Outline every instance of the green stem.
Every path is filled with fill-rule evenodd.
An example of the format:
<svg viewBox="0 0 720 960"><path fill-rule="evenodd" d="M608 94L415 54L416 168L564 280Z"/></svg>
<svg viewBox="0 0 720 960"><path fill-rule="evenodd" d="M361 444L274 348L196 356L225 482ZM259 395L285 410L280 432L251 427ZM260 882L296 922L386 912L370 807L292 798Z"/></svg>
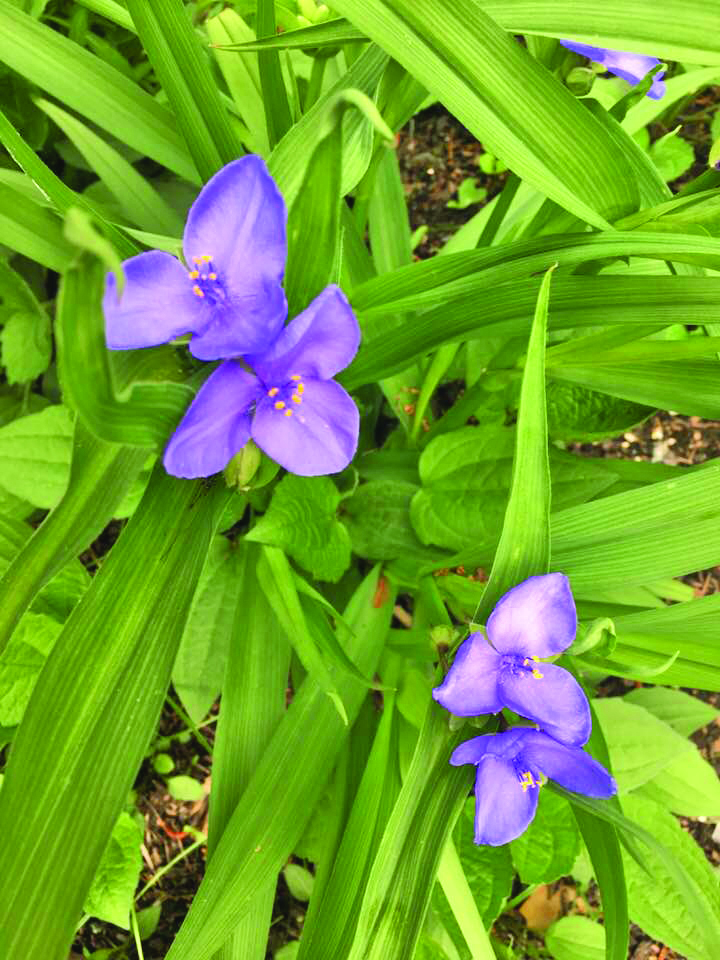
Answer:
<svg viewBox="0 0 720 960"><path fill-rule="evenodd" d="M514 198L521 180L511 172L502 191L495 203L491 214L478 240L477 247L491 246L499 228Z"/></svg>
<svg viewBox="0 0 720 960"><path fill-rule="evenodd" d="M504 903L503 912L507 912L515 908L532 894L541 884L536 883L529 886L523 891Z"/></svg>
<svg viewBox="0 0 720 960"><path fill-rule="evenodd" d="M432 395L452 363L459 348L460 343L449 343L440 347L434 355L424 381L417 401L411 435L412 444L416 443L421 425Z"/></svg>
<svg viewBox="0 0 720 960"><path fill-rule="evenodd" d="M213 751L213 747L205 737L199 730L190 717L185 711L180 704L175 701L168 693L166 699L174 711L183 721L203 748L212 756Z"/></svg>
<svg viewBox="0 0 720 960"><path fill-rule="evenodd" d="M138 960L144 960L144 956L135 909L134 904L131 904L130 911L131 930L133 935L138 956Z"/></svg>
<svg viewBox="0 0 720 960"><path fill-rule="evenodd" d="M207 842L206 836L202 835L196 840L182 851L156 872L153 876L135 896L134 901L136 903L176 865L200 847L205 845ZM185 829L190 832L189 828Z"/></svg>
<svg viewBox="0 0 720 960"><path fill-rule="evenodd" d="M326 57L314 57L308 87L306 93L304 104L304 112L306 113L315 103L319 98L321 92L327 59Z"/></svg>

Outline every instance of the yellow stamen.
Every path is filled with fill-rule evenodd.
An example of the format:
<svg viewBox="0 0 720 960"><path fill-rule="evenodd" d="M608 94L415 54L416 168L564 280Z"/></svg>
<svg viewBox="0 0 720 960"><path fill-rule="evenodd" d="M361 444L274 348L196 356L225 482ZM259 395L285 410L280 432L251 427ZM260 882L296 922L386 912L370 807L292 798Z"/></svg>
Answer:
<svg viewBox="0 0 720 960"><path fill-rule="evenodd" d="M294 403L299 404L302 402L302 398L296 394L292 394L292 399Z"/></svg>
<svg viewBox="0 0 720 960"><path fill-rule="evenodd" d="M194 270L190 272L189 271L188 276L189 278L195 280L196 278L197 280L200 275L198 270Z"/></svg>
<svg viewBox="0 0 720 960"><path fill-rule="evenodd" d="M206 255L201 255L201 260L206 263L211 261L212 259L212 255L208 255L204 254Z"/></svg>
<svg viewBox="0 0 720 960"><path fill-rule="evenodd" d="M527 666L530 662L531 661L527 658L525 658L522 663L523 667Z"/></svg>
<svg viewBox="0 0 720 960"><path fill-rule="evenodd" d="M268 396L272 398L272 397L276 396L279 392L279 388L277 387L272 387L268 392Z"/></svg>
<svg viewBox="0 0 720 960"><path fill-rule="evenodd" d="M285 416L292 416L293 412L291 409L287 409L286 411L285 409Z"/></svg>
<svg viewBox="0 0 720 960"><path fill-rule="evenodd" d="M281 399L280 401L276 401L274 405L275 409L280 410L284 409L286 405Z"/></svg>
<svg viewBox="0 0 720 960"><path fill-rule="evenodd" d="M192 258L194 263L199 264L203 263L202 262L202 257L197 257L197 256Z"/></svg>
<svg viewBox="0 0 720 960"><path fill-rule="evenodd" d="M196 296L200 297L204 297L204 294L200 287L196 284L192 287L192 291Z"/></svg>
<svg viewBox="0 0 720 960"><path fill-rule="evenodd" d="M298 385L296 389L298 394L301 395L304 393L305 387L303 383L298 383Z"/></svg>
<svg viewBox="0 0 720 960"><path fill-rule="evenodd" d="M543 679L544 675L538 670L533 668L532 675L535 679Z"/></svg>
<svg viewBox="0 0 720 960"><path fill-rule="evenodd" d="M301 376L299 375L293 375L289 378L293 381L297 382L301 380Z"/></svg>
<svg viewBox="0 0 720 960"><path fill-rule="evenodd" d="M209 279L213 280L213 281L217 279L217 274L213 272L208 275Z"/></svg>
<svg viewBox="0 0 720 960"><path fill-rule="evenodd" d="M524 793L528 788L532 788L535 784L532 775L530 771L527 771L522 774L522 778L520 782Z"/></svg>

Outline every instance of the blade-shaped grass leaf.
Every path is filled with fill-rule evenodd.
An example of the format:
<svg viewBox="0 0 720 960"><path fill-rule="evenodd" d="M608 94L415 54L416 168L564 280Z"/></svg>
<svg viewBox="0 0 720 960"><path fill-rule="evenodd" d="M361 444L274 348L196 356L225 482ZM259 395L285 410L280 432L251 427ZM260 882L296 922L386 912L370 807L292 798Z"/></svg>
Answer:
<svg viewBox="0 0 720 960"><path fill-rule="evenodd" d="M208 839L208 855L211 859L227 824L262 755L284 714L290 650L285 634L258 581L257 568L261 550L255 545L240 543L235 570L238 585L234 621L222 692L222 703L213 757L213 787ZM218 960L264 960L277 878L273 877L256 894L255 901L218 955Z"/></svg>
<svg viewBox="0 0 720 960"><path fill-rule="evenodd" d="M11 0L0 0L0 61L139 152L152 158L188 180L197 182L196 170L175 127L175 121L170 111L118 70L51 28L40 23L21 11Z"/></svg>
<svg viewBox="0 0 720 960"><path fill-rule="evenodd" d="M301 837L309 815L319 800L348 730L324 691L312 677L306 678L276 730L234 812L211 859L202 884L185 921L168 954L166 960L209 960L250 909L258 889L276 876ZM373 570L355 592L344 614L354 631L347 639L346 651L363 673L372 675L385 642L393 607L392 591L383 592L378 603L378 570ZM337 688L347 711L349 723L353 723L367 692L367 687L345 673L337 673Z"/></svg>
<svg viewBox="0 0 720 960"><path fill-rule="evenodd" d="M548 453L547 418L545 391L545 351L548 310L553 266L544 275L537 301L521 388L511 486L500 539L490 575L477 616L484 622L499 598L512 586L531 576L548 572L550 561L550 521L551 489Z"/></svg>
<svg viewBox="0 0 720 960"><path fill-rule="evenodd" d="M149 59L167 96L189 151L202 178L205 182L224 165L242 155L243 148L220 97L219 91L191 20L189 12L181 0L128 0L127 5Z"/></svg>
<svg viewBox="0 0 720 960"><path fill-rule="evenodd" d="M177 644L215 524L228 492L170 478L158 467L138 510L64 628L40 676L15 741L0 795L0 824L4 838L0 876L0 955L9 956L66 958L85 896L150 739L167 689Z"/></svg>
<svg viewBox="0 0 720 960"><path fill-rule="evenodd" d="M190 387L177 381L184 375L171 348L149 351L123 352L119 359L132 362L136 357L145 373L139 377L140 382L124 386L117 384L118 358L108 352L105 345L104 319L101 306L105 282L105 271L99 261L85 254L64 275L60 289L56 330L60 376L65 399L94 434L111 442L148 447L164 444L194 395ZM153 364L159 361L160 369L151 373Z"/></svg>
<svg viewBox="0 0 720 960"><path fill-rule="evenodd" d="M59 571L98 536L114 514L116 508L131 487L147 457L147 450L104 443L95 437L77 420L75 424L70 479L67 491L18 555L0 580L0 651L4 648L18 620L41 588Z"/></svg>
<svg viewBox="0 0 720 960"><path fill-rule="evenodd" d="M602 228L622 214L636 208L638 197L630 166L619 148L604 135L600 125L561 85L485 12L478 0L458 0L450 6L438 0L338 0L333 7L366 33L411 72L432 93L488 148L524 179L583 220Z"/></svg>
<svg viewBox="0 0 720 960"><path fill-rule="evenodd" d="M277 51L269 50L258 55L258 66L266 117L268 141L271 147L275 146L292 126L291 110L279 57ZM259 38L272 37L276 32L275 5L274 0L257 0L257 24L256 31Z"/></svg>

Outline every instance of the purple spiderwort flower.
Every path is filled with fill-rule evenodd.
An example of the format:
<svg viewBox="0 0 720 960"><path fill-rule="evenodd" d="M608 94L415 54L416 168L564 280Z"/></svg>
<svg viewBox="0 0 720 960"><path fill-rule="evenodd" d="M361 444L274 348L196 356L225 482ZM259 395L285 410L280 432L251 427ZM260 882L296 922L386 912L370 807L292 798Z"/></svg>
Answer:
<svg viewBox="0 0 720 960"><path fill-rule="evenodd" d="M615 781L605 768L581 748L560 743L548 735L530 728L516 728L503 733L480 736L466 741L456 748L449 761L453 765L475 764L477 768L475 787L475 843L499 846L516 838L527 828L535 813L543 777L555 781L567 790L593 797L609 797L618 792Z"/></svg>
<svg viewBox="0 0 720 960"><path fill-rule="evenodd" d="M654 57L647 55L623 52L560 39L560 43L565 47L602 65L610 72L620 77L633 86L639 83L649 71L658 65L661 61ZM652 84L647 94L650 98L658 100L662 98L667 90L662 79L666 71L662 71L654 76Z"/></svg>
<svg viewBox="0 0 720 960"><path fill-rule="evenodd" d="M157 250L140 254L123 263L126 285L119 299L114 274L108 274L103 305L109 349L132 349L163 344L190 332L189 350L198 360L225 360L205 381L166 447L163 464L169 474L189 478L208 476L223 469L252 436L260 448L287 470L306 477L344 470L356 452L360 415L351 397L331 378L351 362L360 342L359 326L347 300L338 286L330 285L286 327L287 303L282 284L286 254L286 205L262 158L250 154L225 166L204 186L189 211L182 243L186 265L171 255Z"/></svg>
<svg viewBox="0 0 720 960"><path fill-rule="evenodd" d="M188 349L199 360L218 360L262 350L281 332L288 311L282 284L286 254L286 207L279 191L260 156L248 155L223 167L203 188L189 210L183 238L183 250L187 267L173 255L157 250L142 253L122 263L126 284L119 299L114 274L108 274L103 305L106 324L106 341L109 348L124 350L165 344L184 334L193 333Z"/></svg>
<svg viewBox="0 0 720 960"><path fill-rule="evenodd" d="M559 572L529 578L507 592L498 602L487 621L486 630L489 644L481 632L473 633L463 642L443 683L433 690L433 698L456 716L473 716L497 712L506 707L538 724L558 741L577 746L587 743L592 725L588 702L580 686L570 673L558 666L539 662L540 658L559 654L573 642L577 627L576 612L568 578Z"/></svg>
<svg viewBox="0 0 720 960"><path fill-rule="evenodd" d="M230 359L219 366L204 383L165 449L164 466L168 473L182 477L207 476L222 469L252 436L257 445L281 466L300 476L313 476L338 472L346 467L355 453L359 430L359 414L353 399L331 377L348 364L359 347L359 327L346 298L338 286L330 285L286 327L266 352L246 358L258 376L249 373L239 362Z"/></svg>

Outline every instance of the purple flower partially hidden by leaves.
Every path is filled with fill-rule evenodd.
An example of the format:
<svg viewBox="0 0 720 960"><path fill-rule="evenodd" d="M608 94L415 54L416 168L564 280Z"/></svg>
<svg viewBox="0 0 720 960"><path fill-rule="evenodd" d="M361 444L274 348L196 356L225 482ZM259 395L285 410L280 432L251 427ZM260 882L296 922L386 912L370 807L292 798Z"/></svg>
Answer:
<svg viewBox="0 0 720 960"><path fill-rule="evenodd" d="M480 736L467 741L456 748L449 761L453 765L475 764L477 768L475 787L475 843L497 846L507 843L522 834L532 820L537 807L539 790L543 783L543 777L556 782L567 790L593 797L610 797L617 792L616 783L604 767L581 748L560 743L545 733L528 728L516 728L504 733Z"/></svg>
<svg viewBox="0 0 720 960"><path fill-rule="evenodd" d="M331 378L348 364L357 351L360 337L358 323L346 298L338 286L330 285L283 330L266 352L246 358L257 373L256 377L235 360L224 361L206 380L166 447L163 463L168 473L187 478L208 476L222 469L251 437L267 455L291 472L306 477L338 472L346 467L355 453L359 430L359 415L356 405L344 389Z"/></svg>
<svg viewBox="0 0 720 960"><path fill-rule="evenodd" d="M501 598L488 619L486 630L489 644L481 632L472 633L460 647L444 682L432 692L434 699L456 716L473 716L497 712L506 707L538 724L558 741L578 746L588 742L592 724L588 702L579 684L565 669L539 660L561 653L573 642L577 627L576 612L568 578L559 572L529 578L510 590Z"/></svg>
<svg viewBox="0 0 720 960"><path fill-rule="evenodd" d="M142 253L124 262L125 288L118 298L114 274L108 274L103 304L108 348L124 350L165 344L184 334L193 333L188 349L200 360L220 360L266 348L280 331L287 315L287 302L281 285L286 257L286 210L284 200L260 156L248 155L225 166L205 185L189 210L183 238L184 264L174 256L157 250Z"/></svg>
<svg viewBox="0 0 720 960"><path fill-rule="evenodd" d="M563 46L602 65L610 72L620 77L633 86L639 83L651 69L659 65L661 61L654 57L647 55L631 53L602 48L567 40L559 40ZM662 79L666 71L662 71L654 76L652 84L647 94L650 98L660 100L666 92L665 84Z"/></svg>

